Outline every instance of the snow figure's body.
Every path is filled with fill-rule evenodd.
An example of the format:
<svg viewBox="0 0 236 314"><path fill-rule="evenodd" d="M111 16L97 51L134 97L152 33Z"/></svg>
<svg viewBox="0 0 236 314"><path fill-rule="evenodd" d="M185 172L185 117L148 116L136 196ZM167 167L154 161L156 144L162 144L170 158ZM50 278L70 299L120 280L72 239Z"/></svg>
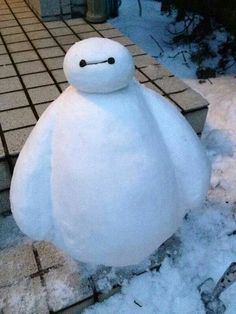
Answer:
<svg viewBox="0 0 236 314"><path fill-rule="evenodd" d="M207 160L198 138L180 113L163 97L144 87L133 79L134 66L130 55L126 48L117 43L107 39L94 38L79 42L70 49L65 58L64 69L68 80L72 85L56 99L41 117L21 152L16 165L11 186L11 204L14 217L22 231L34 239L50 241L78 260L91 263L118 266L124 266L139 263L156 249L177 230L187 210L200 206L206 196L209 180L209 169Z"/></svg>

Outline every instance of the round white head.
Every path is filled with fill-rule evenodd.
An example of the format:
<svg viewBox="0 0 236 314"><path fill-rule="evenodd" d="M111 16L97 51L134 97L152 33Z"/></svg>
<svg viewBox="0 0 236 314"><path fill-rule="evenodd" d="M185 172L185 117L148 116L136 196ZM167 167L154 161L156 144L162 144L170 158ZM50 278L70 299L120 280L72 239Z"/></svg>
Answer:
<svg viewBox="0 0 236 314"><path fill-rule="evenodd" d="M91 93L104 93L116 91L127 86L134 75L134 66L131 54L129 52L125 47L118 43L109 39L95 37L93 38L86 39L74 44L67 53L64 60L64 71L67 79L70 84L80 91Z"/></svg>

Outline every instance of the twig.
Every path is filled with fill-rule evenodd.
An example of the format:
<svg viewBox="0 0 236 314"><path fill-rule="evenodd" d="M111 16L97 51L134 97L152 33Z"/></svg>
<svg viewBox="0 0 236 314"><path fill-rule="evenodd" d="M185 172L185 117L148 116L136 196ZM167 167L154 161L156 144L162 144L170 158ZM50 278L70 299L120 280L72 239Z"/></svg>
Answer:
<svg viewBox="0 0 236 314"><path fill-rule="evenodd" d="M164 54L164 50L159 43L154 37L155 36L150 35L150 36L160 49L162 54L163 52Z"/></svg>
<svg viewBox="0 0 236 314"><path fill-rule="evenodd" d="M139 11L139 16L142 16L142 9L141 0L136 0L138 1Z"/></svg>

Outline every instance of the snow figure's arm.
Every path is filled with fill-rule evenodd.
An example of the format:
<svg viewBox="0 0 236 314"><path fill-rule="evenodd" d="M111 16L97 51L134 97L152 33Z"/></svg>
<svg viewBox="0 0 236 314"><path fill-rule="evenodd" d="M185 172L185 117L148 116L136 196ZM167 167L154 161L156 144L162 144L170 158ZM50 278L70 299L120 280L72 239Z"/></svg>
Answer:
<svg viewBox="0 0 236 314"><path fill-rule="evenodd" d="M56 113L54 103L53 103L43 114L28 138L18 158L14 171L11 184L10 194L11 208L15 219L18 225L23 232L32 238L38 240L49 239L53 231L53 228L51 216L52 207L51 200L51 188L50 184L51 172L51 166L52 134L54 126Z"/></svg>
<svg viewBox="0 0 236 314"><path fill-rule="evenodd" d="M163 140L168 150L175 169L175 173L178 184L179 194L184 206L184 210L192 209L201 206L206 196L209 185L210 173L210 166L204 150L198 137L189 124L179 111L166 99L160 95L146 88L143 88L143 94L148 105L156 121L163 138Z"/></svg>

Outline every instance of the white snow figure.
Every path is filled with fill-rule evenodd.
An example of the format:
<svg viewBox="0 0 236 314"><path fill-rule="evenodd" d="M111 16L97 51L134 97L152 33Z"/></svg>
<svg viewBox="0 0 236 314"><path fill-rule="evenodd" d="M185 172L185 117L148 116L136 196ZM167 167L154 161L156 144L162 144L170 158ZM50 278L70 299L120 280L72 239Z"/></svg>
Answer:
<svg viewBox="0 0 236 314"><path fill-rule="evenodd" d="M29 137L20 154L14 172L11 188L11 204L14 217L21 230L33 239L50 241L79 261L114 266L124 266L139 263L154 251L176 231L187 211L201 205L207 193L209 181L209 165L199 139L182 115L164 98L153 91L139 84L134 78L134 67L131 55L125 47L109 39L92 38L75 43L66 54L64 62L64 70L70 86L55 100L43 114Z"/></svg>

